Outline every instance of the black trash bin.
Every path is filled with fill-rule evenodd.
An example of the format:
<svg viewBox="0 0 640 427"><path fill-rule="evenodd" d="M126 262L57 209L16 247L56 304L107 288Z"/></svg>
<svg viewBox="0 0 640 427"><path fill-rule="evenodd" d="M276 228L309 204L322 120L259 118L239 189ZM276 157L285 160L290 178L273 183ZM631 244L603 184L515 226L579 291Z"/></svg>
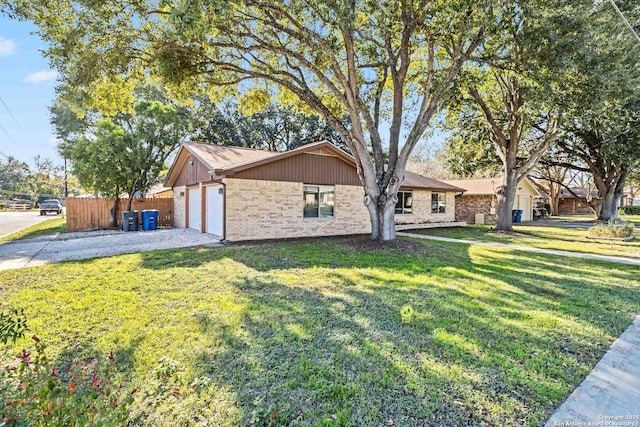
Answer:
<svg viewBox="0 0 640 427"><path fill-rule="evenodd" d="M517 221L517 214L518 210L512 210L512 223L516 223Z"/></svg>
<svg viewBox="0 0 640 427"><path fill-rule="evenodd" d="M122 228L124 232L131 231L138 231L138 221L139 223L138 215L138 211L122 211Z"/></svg>

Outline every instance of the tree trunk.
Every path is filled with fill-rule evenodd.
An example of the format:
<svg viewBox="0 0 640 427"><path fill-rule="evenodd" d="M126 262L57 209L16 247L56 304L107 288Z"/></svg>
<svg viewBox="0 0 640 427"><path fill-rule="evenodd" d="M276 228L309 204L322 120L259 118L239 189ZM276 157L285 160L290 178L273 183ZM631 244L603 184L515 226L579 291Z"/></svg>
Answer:
<svg viewBox="0 0 640 427"><path fill-rule="evenodd" d="M618 168L613 171L609 171L608 176L603 176L594 173L594 181L598 190L599 199L597 203L596 209L599 221L607 221L617 216L618 201L622 195L628 172L627 168Z"/></svg>
<svg viewBox="0 0 640 427"><path fill-rule="evenodd" d="M555 195L549 197L550 212L549 215L552 216L558 216L559 214L559 197Z"/></svg>
<svg viewBox="0 0 640 427"><path fill-rule="evenodd" d="M558 216L559 212L559 199L561 191L562 186L554 181L548 180L548 192L549 214L551 216Z"/></svg>
<svg viewBox="0 0 640 427"><path fill-rule="evenodd" d="M391 199L387 200L386 196L382 195L375 200L375 198L368 195L365 198L364 202L369 212L372 228L371 239L375 241L388 241L396 239L395 222L395 208L397 201L397 195L392 196Z"/></svg>
<svg viewBox="0 0 640 427"><path fill-rule="evenodd" d="M133 197L135 193L135 189L129 193L128 201L127 202L127 210L130 211L132 210L132 207Z"/></svg>
<svg viewBox="0 0 640 427"><path fill-rule="evenodd" d="M598 216L598 221L609 221L611 218L616 216L616 198L613 189L600 196L600 199L597 206Z"/></svg>
<svg viewBox="0 0 640 427"><path fill-rule="evenodd" d="M110 208L109 225L108 223L109 228L116 228L117 226L117 217L119 202L119 198L115 197L114 203L111 209Z"/></svg>
<svg viewBox="0 0 640 427"><path fill-rule="evenodd" d="M512 221L512 211L517 189L517 169L514 168L509 170L509 172L504 174L502 184L497 193L497 205L496 230L508 232L513 232Z"/></svg>

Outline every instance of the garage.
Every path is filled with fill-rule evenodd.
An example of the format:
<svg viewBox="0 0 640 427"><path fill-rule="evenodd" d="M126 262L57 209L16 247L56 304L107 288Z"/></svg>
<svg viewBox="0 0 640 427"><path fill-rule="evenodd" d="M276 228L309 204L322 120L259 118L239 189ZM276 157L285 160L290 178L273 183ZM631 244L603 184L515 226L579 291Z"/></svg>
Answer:
<svg viewBox="0 0 640 427"><path fill-rule="evenodd" d="M525 195L517 195L516 198L513 209L522 210L523 212L521 217L521 221L532 221L532 197Z"/></svg>
<svg viewBox="0 0 640 427"><path fill-rule="evenodd" d="M200 188L190 188L188 195L188 228L199 231L201 231L201 193Z"/></svg>
<svg viewBox="0 0 640 427"><path fill-rule="evenodd" d="M221 238L224 236L223 224L224 212L224 189L222 185L206 186L206 232Z"/></svg>

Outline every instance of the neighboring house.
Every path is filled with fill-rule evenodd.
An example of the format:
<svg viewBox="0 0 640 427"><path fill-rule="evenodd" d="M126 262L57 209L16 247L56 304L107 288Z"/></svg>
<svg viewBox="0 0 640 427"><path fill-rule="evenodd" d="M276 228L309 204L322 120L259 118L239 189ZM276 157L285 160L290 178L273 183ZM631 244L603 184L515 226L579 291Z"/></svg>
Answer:
<svg viewBox="0 0 640 427"><path fill-rule="evenodd" d="M137 191L134 195L134 199L145 198L173 198L173 190L164 186L163 184L156 184L148 190L144 192ZM118 198L129 198L129 193L121 193Z"/></svg>
<svg viewBox="0 0 640 427"><path fill-rule="evenodd" d="M503 181L499 176L495 178L469 179L459 180L447 180L446 183L462 188L465 192L456 196L456 210L455 221L465 221L469 223L478 223L495 224L496 220L497 196L497 191ZM514 201L513 210L523 210L521 221L529 221L533 219L534 200L541 196L533 183L529 178L524 178L518 185L516 196Z"/></svg>
<svg viewBox="0 0 640 427"><path fill-rule="evenodd" d="M570 187L568 188L563 188L560 194L558 209L559 214L593 214L598 200L598 190L581 187Z"/></svg>
<svg viewBox="0 0 640 427"><path fill-rule="evenodd" d="M162 184L157 184L152 187L145 193L144 197L151 198L173 198L173 189L166 187Z"/></svg>
<svg viewBox="0 0 640 427"><path fill-rule="evenodd" d="M364 191L357 173L354 157L327 142L309 144L287 152L272 152L220 145L186 142L181 146L167 175L165 185L174 190L174 226L205 232L232 241L371 233L369 213L363 203ZM455 214L455 193L463 190L442 182L411 173L406 172L396 211L396 223L453 222Z"/></svg>
<svg viewBox="0 0 640 427"><path fill-rule="evenodd" d="M621 206L629 206L640 205L640 188L628 186L629 187L625 187L621 201Z"/></svg>

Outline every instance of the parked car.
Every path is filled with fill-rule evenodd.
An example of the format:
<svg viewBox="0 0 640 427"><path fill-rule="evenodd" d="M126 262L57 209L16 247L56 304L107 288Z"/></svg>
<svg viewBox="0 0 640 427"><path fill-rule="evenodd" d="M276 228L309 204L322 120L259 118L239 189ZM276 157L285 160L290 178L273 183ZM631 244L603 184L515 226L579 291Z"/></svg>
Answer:
<svg viewBox="0 0 640 427"><path fill-rule="evenodd" d="M44 200L40 205L40 215L45 215L49 212L53 212L57 215L62 213L63 208L61 204L58 200Z"/></svg>

